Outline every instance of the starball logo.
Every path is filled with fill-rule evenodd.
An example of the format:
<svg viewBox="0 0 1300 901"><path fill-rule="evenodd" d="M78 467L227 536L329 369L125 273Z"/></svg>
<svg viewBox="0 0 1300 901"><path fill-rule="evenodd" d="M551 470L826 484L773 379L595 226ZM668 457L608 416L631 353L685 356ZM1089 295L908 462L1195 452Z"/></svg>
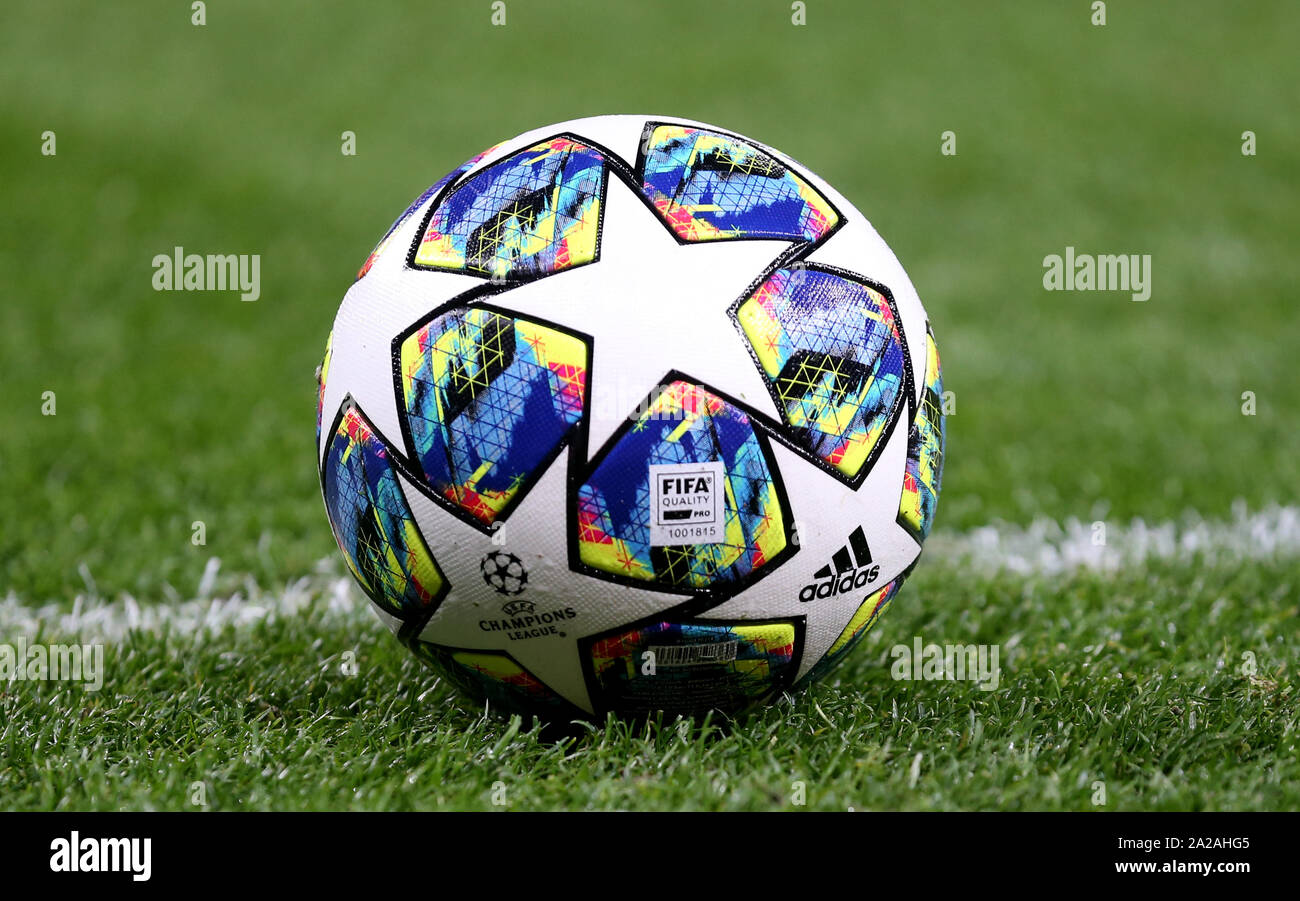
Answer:
<svg viewBox="0 0 1300 901"><path fill-rule="evenodd" d="M813 574L816 581L803 586L798 597L801 602L809 602L859 590L875 582L879 575L879 564L873 563L870 550L861 525L850 534L848 543L833 554L831 563L822 567Z"/></svg>

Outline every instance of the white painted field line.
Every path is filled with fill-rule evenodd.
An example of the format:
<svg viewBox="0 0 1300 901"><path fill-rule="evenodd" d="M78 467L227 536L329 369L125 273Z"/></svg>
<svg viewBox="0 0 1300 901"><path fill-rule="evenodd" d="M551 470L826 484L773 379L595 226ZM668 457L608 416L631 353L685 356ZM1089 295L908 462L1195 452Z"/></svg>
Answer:
<svg viewBox="0 0 1300 901"><path fill-rule="evenodd" d="M1300 557L1300 507L1273 505L1252 513L1238 502L1229 520L1207 520L1192 516L1154 524L1136 520L1128 524L1105 523L1100 545L1094 523L1071 519L1062 523L1042 518L1027 526L1001 525L978 528L966 533L935 533L926 544L924 566L942 565L966 568L982 573L1005 572L1027 575L1052 575L1082 569L1108 573L1157 561L1220 564Z"/></svg>
<svg viewBox="0 0 1300 901"><path fill-rule="evenodd" d="M154 633L169 629L181 635L213 634L229 626L242 628L275 618L299 616L311 609L328 621L365 621L373 617L364 598L348 577L340 576L333 560L322 561L316 572L276 589L265 589L248 578L243 589L226 598L206 598L219 571L220 561L213 557L205 568L196 599L141 604L128 594L110 602L92 595L78 595L70 609L61 604L24 605L12 591L0 603L0 642L6 641L5 635L31 635L42 629L53 636L79 636L86 642L119 640L133 630Z"/></svg>
<svg viewBox="0 0 1300 901"><path fill-rule="evenodd" d="M1000 524L966 532L935 532L926 544L923 568L943 567L981 574L1057 575L1077 570L1113 572L1155 561L1220 564L1300 557L1300 506L1273 506L1251 513L1239 504L1229 520L1206 520L1190 517L1177 522L1107 524L1104 545L1094 544L1094 524L1070 519L1062 523L1043 519L1026 526ZM77 597L71 609L59 604L28 605L11 592L0 603L0 644L10 640L9 636L31 636L41 629L52 636L79 636L85 641L117 641L133 630L157 632L168 628L182 635L213 634L229 626L244 628L273 618L300 616L309 610L329 623L353 624L371 619L368 604L335 559L322 560L314 572L280 588L263 588L247 577L244 589L226 598L207 598L219 572L220 561L214 558L207 564L194 599L142 604L128 595L109 601L98 597L88 570L82 573L88 592Z"/></svg>

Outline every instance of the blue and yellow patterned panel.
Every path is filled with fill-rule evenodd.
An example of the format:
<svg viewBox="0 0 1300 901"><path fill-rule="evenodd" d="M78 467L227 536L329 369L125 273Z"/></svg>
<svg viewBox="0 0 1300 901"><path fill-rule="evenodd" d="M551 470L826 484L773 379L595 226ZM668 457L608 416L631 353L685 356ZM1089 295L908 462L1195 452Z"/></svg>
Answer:
<svg viewBox="0 0 1300 901"><path fill-rule="evenodd" d="M704 588L745 580L787 548L786 522L773 473L747 414L698 386L675 380L658 394L628 430L624 432L577 493L577 519L580 561L596 570L669 587ZM689 464L722 462L725 473L723 505L724 540L691 545L651 546L649 466L656 464Z"/></svg>
<svg viewBox="0 0 1300 901"><path fill-rule="evenodd" d="M463 693L481 703L486 701L491 707L502 711L537 715L547 718L563 715L580 715L580 711L549 688L507 654L501 652L454 649L415 639L410 645L415 655L444 677Z"/></svg>
<svg viewBox="0 0 1300 901"><path fill-rule="evenodd" d="M817 242L839 223L839 216L828 200L776 158L755 146L731 136L681 125L658 125L646 137L641 189L666 224L683 241L694 242L740 238L759 238Z"/></svg>
<svg viewBox="0 0 1300 901"><path fill-rule="evenodd" d="M792 622L719 624L661 622L595 639L588 652L594 684L593 698L598 710L613 709L635 714L658 710L687 715L717 710L731 715L757 703L788 685L795 667L796 628Z"/></svg>
<svg viewBox="0 0 1300 901"><path fill-rule="evenodd" d="M404 222L427 200L452 181L471 169L480 161L495 150L495 146L475 156L441 178L415 199L390 227L383 237L374 248L357 274L358 280L366 275L387 247L393 235Z"/></svg>
<svg viewBox="0 0 1300 901"><path fill-rule="evenodd" d="M440 315L404 339L400 347L403 405L414 449L428 482L440 495L483 524L495 521L583 416L589 355L584 341L552 328L478 308L463 308Z"/></svg>
<svg viewBox="0 0 1300 901"><path fill-rule="evenodd" d="M403 620L427 612L442 593L446 582L425 544L390 463L389 450L354 407L347 408L327 448L322 471L323 495L333 532L354 577L374 603L387 612Z"/></svg>
<svg viewBox="0 0 1300 901"><path fill-rule="evenodd" d="M907 365L900 330L890 303L881 293L866 284L826 271L810 268L777 269L735 312L782 413L796 440L820 459L850 479L858 477L904 400L904 372Z"/></svg>
<svg viewBox="0 0 1300 901"><path fill-rule="evenodd" d="M904 580L902 576L874 591L864 600L850 621L822 658L800 679L797 687L804 686L821 678L847 656L852 649L871 629L888 608L902 586Z"/></svg>
<svg viewBox="0 0 1300 901"><path fill-rule="evenodd" d="M943 382L939 357L933 333L927 329L927 351L925 384L915 422L909 436L908 451L900 509L900 521L921 543L927 538L931 527L941 485L945 444L945 426L942 405Z"/></svg>
<svg viewBox="0 0 1300 901"><path fill-rule="evenodd" d="M597 253L605 177L605 161L600 151L562 135L525 149L475 174L445 197L433 212L414 256L415 266L453 270L494 278L524 278L549 274L595 260Z"/></svg>
<svg viewBox="0 0 1300 901"><path fill-rule="evenodd" d="M332 330L327 339L327 344L322 362L317 372L318 386L318 405L316 426L317 448L319 449L323 419L324 398L332 354Z"/></svg>

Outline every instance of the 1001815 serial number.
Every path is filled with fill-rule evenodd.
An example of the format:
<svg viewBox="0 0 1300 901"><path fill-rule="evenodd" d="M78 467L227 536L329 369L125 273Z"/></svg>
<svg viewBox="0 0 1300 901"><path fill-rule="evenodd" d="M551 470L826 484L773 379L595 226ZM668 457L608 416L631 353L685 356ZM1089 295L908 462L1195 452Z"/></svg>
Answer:
<svg viewBox="0 0 1300 901"><path fill-rule="evenodd" d="M714 535L715 529L714 525L698 525L696 526L660 526L659 530L662 535L672 539L688 540L693 539L711 539Z"/></svg>

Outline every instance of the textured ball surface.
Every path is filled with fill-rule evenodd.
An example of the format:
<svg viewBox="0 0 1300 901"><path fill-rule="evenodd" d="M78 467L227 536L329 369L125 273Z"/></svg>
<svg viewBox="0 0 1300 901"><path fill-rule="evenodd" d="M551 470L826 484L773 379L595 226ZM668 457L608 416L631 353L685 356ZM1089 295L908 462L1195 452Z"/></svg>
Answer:
<svg viewBox="0 0 1300 901"><path fill-rule="evenodd" d="M848 653L893 601L929 533L940 487L944 442L939 357L926 314L901 265L862 214L820 178L770 147L712 126L671 118L605 116L538 128L475 156L419 196L372 251L340 307L321 368L317 451L326 510L349 569L398 638L467 693L500 709L560 718L606 714L737 712L818 678Z"/></svg>

